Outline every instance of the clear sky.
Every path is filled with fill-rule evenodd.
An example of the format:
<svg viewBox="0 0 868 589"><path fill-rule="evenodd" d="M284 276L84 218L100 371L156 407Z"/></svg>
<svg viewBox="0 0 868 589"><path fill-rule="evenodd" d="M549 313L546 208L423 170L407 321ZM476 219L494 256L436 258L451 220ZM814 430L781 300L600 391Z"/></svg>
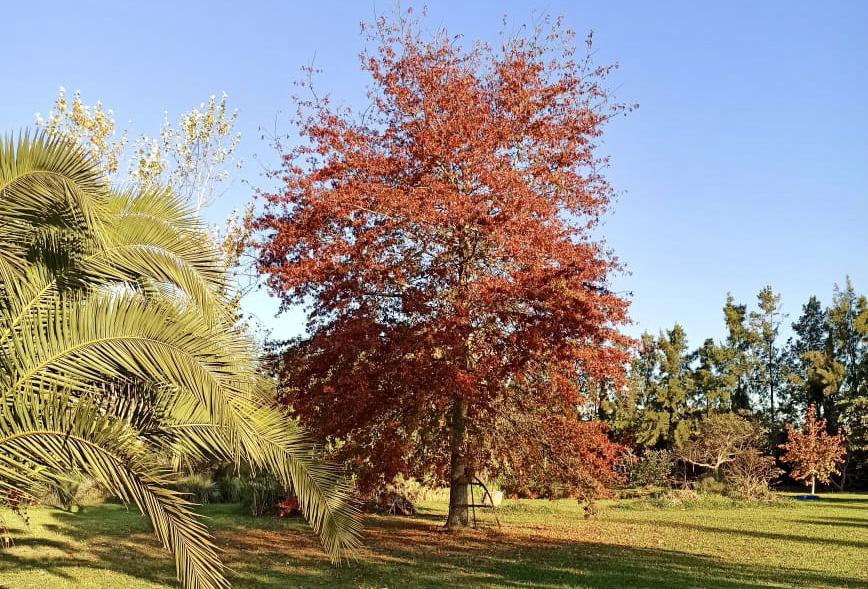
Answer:
<svg viewBox="0 0 868 589"><path fill-rule="evenodd" d="M546 0L538 2L428 2L428 23L472 39L495 39L504 14L514 22L527 22L542 11L561 16L580 33L593 29L600 62L618 61L621 67L613 79L619 98L642 105L637 112L612 124L603 149L613 158L609 177L622 195L603 232L632 274L617 279L618 288L633 291L631 333L684 324L692 346L723 334L721 309L727 290L746 303L768 282L783 294L785 311L794 319L808 295L817 294L827 304L833 284L849 274L860 291L868 288L868 2L729 1L725 2L631 2ZM361 104L365 81L355 59L362 45L357 23L393 6L388 1L242 2L77 2L12 3L5 7L0 42L0 129L13 132L31 124L35 112L47 113L59 86L81 90L86 103L101 99L132 133L156 133L165 110L173 116L224 90L240 110L241 154L246 164L227 194L207 215L216 222L251 198L252 186L269 187L260 170L275 165L276 155L260 137L259 128L285 130L293 83L302 65L312 63L325 70L318 87L348 104ZM298 311L273 319L276 304L260 293L245 303L280 336L296 334L304 327Z"/></svg>

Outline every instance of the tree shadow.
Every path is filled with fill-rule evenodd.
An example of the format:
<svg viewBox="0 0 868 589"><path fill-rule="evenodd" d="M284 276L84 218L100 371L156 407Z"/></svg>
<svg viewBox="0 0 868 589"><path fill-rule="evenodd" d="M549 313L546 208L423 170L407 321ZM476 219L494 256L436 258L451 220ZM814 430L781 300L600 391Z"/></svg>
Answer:
<svg viewBox="0 0 868 589"><path fill-rule="evenodd" d="M59 540L35 536L35 531L25 527L12 530L14 543L11 548L0 552L0 589L3 589L3 578L14 573L36 571L53 579L49 587L53 587L61 581L66 581L66 586L76 586L77 577L70 572L75 569L112 570L156 583L164 583L168 587L176 587L173 561L167 552L163 551L153 532L149 521L138 512L116 505L105 505L83 509L76 513L60 510L50 510L56 523L39 524L40 529L63 538Z"/></svg>
<svg viewBox="0 0 868 589"><path fill-rule="evenodd" d="M0 579L2 579L5 573L17 570L37 569L41 572L57 579L72 580L72 576L63 569L72 566L87 566L91 564L84 559L75 556L75 546L71 543L45 539L18 537L10 548L14 549L33 548L39 551L42 555L33 557L20 555L7 548L0 555ZM45 554L46 549L52 549L63 552L63 556L58 559L56 552L51 554ZM7 586L0 582L0 589L4 589Z"/></svg>
<svg viewBox="0 0 868 589"><path fill-rule="evenodd" d="M86 566L90 564L84 559L76 555L80 552L72 542L29 536L27 527L15 527L9 526L8 531L13 542L0 553L0 580L9 572L35 569L55 579L72 580L72 576L63 569L72 566ZM0 581L0 589L7 589L8 585Z"/></svg>
<svg viewBox="0 0 868 589"><path fill-rule="evenodd" d="M755 530L749 530L708 526L678 522L667 521L657 523L658 526L734 536L745 536L768 540L814 544L821 542L825 544L832 544L843 547L862 549L868 549L868 542L852 540L843 540L835 538L818 538L810 536L788 534Z"/></svg>
<svg viewBox="0 0 868 589"><path fill-rule="evenodd" d="M232 508L216 507L204 509L229 568L233 587L244 589L371 587L401 587L426 589L479 587L561 589L565 587L619 588L723 589L781 587L868 588L866 580L796 568L781 568L725 562L715 557L671 550L633 547L605 543L522 534L515 526L501 531L492 527L455 534L443 533L441 515L423 513L408 517L369 516L365 544L357 560L340 567L332 567L312 533L301 519L253 519ZM68 539L54 543L55 555L50 559L0 556L0 589L4 571L39 568L68 581L67 567L84 567L117 571L157 585L176 588L173 563L154 538L147 520L134 512L99 507L76 514L54 513L56 524L43 527ZM655 525L692 528L719 534L740 533L772 540L805 540L783 534L739 531L657 521ZM33 547L46 543L34 538ZM86 543L86 554L79 548Z"/></svg>
<svg viewBox="0 0 868 589"><path fill-rule="evenodd" d="M826 505L827 508L831 508L837 510L855 510L864 513L868 514L868 502L864 503L837 503L830 505ZM822 502L813 502L813 504L818 506L822 505Z"/></svg>
<svg viewBox="0 0 868 589"><path fill-rule="evenodd" d="M864 496L840 496L820 495L820 499L819 499L813 503L820 505L824 503L831 504L835 504L836 508L840 507L840 504L861 504L862 508L868 509L868 497Z"/></svg>
<svg viewBox="0 0 868 589"><path fill-rule="evenodd" d="M826 517L822 519L806 519L794 520L800 523L810 525L816 525L834 527L845 527L864 528L868 529L868 519L840 517Z"/></svg>

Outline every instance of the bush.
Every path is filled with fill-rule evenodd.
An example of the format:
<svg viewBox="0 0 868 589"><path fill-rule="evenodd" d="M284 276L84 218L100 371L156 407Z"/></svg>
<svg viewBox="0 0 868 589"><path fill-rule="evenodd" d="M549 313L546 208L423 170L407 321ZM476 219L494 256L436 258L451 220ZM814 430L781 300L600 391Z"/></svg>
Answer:
<svg viewBox="0 0 868 589"><path fill-rule="evenodd" d="M771 497L770 484L784 472L776 466L775 459L771 456L763 455L758 449L741 453L735 460L724 467L724 478L727 483L727 492L734 497L745 500L763 500Z"/></svg>
<svg viewBox="0 0 868 589"><path fill-rule="evenodd" d="M301 515L299 500L295 497L290 497L277 502L276 508L280 517Z"/></svg>
<svg viewBox="0 0 868 589"><path fill-rule="evenodd" d="M418 481L398 476L395 480L370 493L364 504L364 509L370 512L393 515L412 515L416 513L414 505L426 492L426 488Z"/></svg>
<svg viewBox="0 0 868 589"><path fill-rule="evenodd" d="M714 494L721 495L726 492L726 486L723 482L716 479L712 476L706 476L699 479L696 483L694 487L696 491L701 494Z"/></svg>
<svg viewBox="0 0 868 589"><path fill-rule="evenodd" d="M677 450L675 458L698 467L710 469L716 474L720 467L735 460L740 454L755 450L762 433L758 425L751 421L734 413L711 413L703 417L697 430L692 432L688 440Z"/></svg>
<svg viewBox="0 0 868 589"><path fill-rule="evenodd" d="M237 472L227 469L218 470L216 482L217 491L215 495L221 501L232 503L240 503L253 517L294 515L297 511L297 500L293 493L288 493L284 487L274 478L263 474L253 476L247 471Z"/></svg>
<svg viewBox="0 0 868 589"><path fill-rule="evenodd" d="M647 504L655 508L700 509L726 509L734 507L738 505L737 501L723 495L712 493L707 493L703 494L691 489L681 489L677 490L671 490L659 497L647 500Z"/></svg>
<svg viewBox="0 0 868 589"><path fill-rule="evenodd" d="M246 481L243 492L242 503L252 516L259 517L274 515L278 515L280 511L278 504L288 497L283 487L274 478L267 476L259 475Z"/></svg>
<svg viewBox="0 0 868 589"><path fill-rule="evenodd" d="M713 413L704 416L698 429L692 433L690 439L676 452L676 458L686 464L701 468L715 474L701 479L692 485L697 491L707 494L726 494L732 498L749 501L768 499L771 495L768 485L783 472L775 466L775 459L762 453L759 449L763 434L759 424L733 413Z"/></svg>
<svg viewBox="0 0 868 589"><path fill-rule="evenodd" d="M107 490L97 480L81 475L74 475L68 480L56 483L50 486L40 501L45 504L68 511L80 507L103 504L110 496Z"/></svg>
<svg viewBox="0 0 868 589"><path fill-rule="evenodd" d="M389 491L383 491L373 496L366 501L364 505L365 510L369 512L392 515L403 515L407 516L415 514L415 508L410 499L403 495Z"/></svg>
<svg viewBox="0 0 868 589"><path fill-rule="evenodd" d="M195 503L206 504L221 501L221 495L220 489L209 473L194 473L189 475L182 477L172 486L177 491L190 495L190 500Z"/></svg>
<svg viewBox="0 0 868 589"><path fill-rule="evenodd" d="M244 503L248 493L247 488L247 482L249 478L238 474L229 474L221 477L216 481L220 490L221 500L228 503Z"/></svg>
<svg viewBox="0 0 868 589"><path fill-rule="evenodd" d="M670 487L672 483L673 460L672 453L666 450L646 450L642 455L638 457L630 453L623 458L619 469L623 474L627 487L633 488L653 486L662 487Z"/></svg>

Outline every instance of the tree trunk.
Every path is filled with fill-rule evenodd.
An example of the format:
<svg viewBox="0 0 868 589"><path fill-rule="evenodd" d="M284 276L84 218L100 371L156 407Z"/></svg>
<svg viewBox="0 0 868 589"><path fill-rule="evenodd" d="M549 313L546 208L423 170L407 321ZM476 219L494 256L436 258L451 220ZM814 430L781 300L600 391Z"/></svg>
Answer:
<svg viewBox="0 0 868 589"><path fill-rule="evenodd" d="M816 480L815 476L812 476L811 479L811 494L812 496L815 495L815 484Z"/></svg>
<svg viewBox="0 0 868 589"><path fill-rule="evenodd" d="M772 427L775 428L776 426L775 399L774 385L771 385L770 393L771 417Z"/></svg>
<svg viewBox="0 0 868 589"><path fill-rule="evenodd" d="M450 449L451 453L450 470L450 497L446 528L452 530L463 528L468 525L468 505L467 507L469 475L465 446L467 411L466 402L462 399L457 399L453 406L451 424Z"/></svg>
<svg viewBox="0 0 868 589"><path fill-rule="evenodd" d="M850 452L847 453L845 461L842 466L840 472L841 473L840 478L840 482L839 491L843 492L845 488L847 474L847 470L850 458Z"/></svg>
<svg viewBox="0 0 868 589"><path fill-rule="evenodd" d="M773 343L769 342L769 363L768 370L770 394L770 409L772 428L775 429L776 420L775 407L775 393L774 386L775 382L774 367L774 360L773 362L774 352Z"/></svg>

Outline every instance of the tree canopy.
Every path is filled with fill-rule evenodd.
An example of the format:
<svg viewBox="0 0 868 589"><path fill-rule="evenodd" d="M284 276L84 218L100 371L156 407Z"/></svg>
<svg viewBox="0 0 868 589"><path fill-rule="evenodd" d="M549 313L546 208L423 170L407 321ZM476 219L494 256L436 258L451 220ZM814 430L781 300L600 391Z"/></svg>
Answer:
<svg viewBox="0 0 868 589"><path fill-rule="evenodd" d="M814 494L816 481L828 482L831 475L838 472L838 464L842 463L846 452L843 433L832 435L827 433L825 420L816 418L816 410L813 405L809 407L801 430L794 428L791 424L786 425L788 437L787 441L780 446L785 452L781 460L792 465L791 477L797 480L804 480L811 485L811 493Z"/></svg>
<svg viewBox="0 0 868 589"><path fill-rule="evenodd" d="M285 402L320 436L342 440L341 450L361 467L363 482L404 473L448 481L454 491L449 525L458 525L467 481L479 473L525 468L511 460L535 455L552 439L577 439L553 452L564 457L564 473L576 486L594 484L610 472L608 461L574 458L595 455L590 449L603 442L582 423L576 409L585 397L579 375L598 381L622 381L628 341L616 328L626 320L627 302L609 289L609 275L620 267L592 231L612 200L612 189L601 171L605 164L596 147L608 119L626 109L611 101L603 83L611 67L599 67L577 54L572 32L557 23L508 38L496 49L480 44L465 47L443 29L426 39L412 17L374 23L370 37L375 47L361 54L361 67L371 76L370 106L359 116L316 95L298 101L302 145L284 155L283 190L269 195L257 227L265 233L259 261L271 288L287 305L310 301L309 338L293 347L284 372ZM527 454L507 451L528 444ZM580 471L565 465L586 464Z"/></svg>

